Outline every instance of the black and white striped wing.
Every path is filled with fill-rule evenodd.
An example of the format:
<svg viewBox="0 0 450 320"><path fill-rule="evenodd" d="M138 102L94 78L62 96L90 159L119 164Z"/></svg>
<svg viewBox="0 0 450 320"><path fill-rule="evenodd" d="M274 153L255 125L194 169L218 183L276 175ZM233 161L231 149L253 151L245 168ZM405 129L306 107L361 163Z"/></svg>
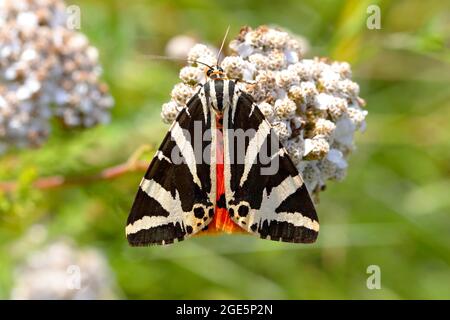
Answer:
<svg viewBox="0 0 450 320"><path fill-rule="evenodd" d="M215 181L211 181L215 176L215 169L214 158L209 161L202 161L202 157L208 157L208 145L212 142L202 137L206 130L211 129L211 118L209 109L204 107L197 93L188 103L186 108L182 110L174 122L155 155L140 185L127 222L126 231L127 239L131 245L136 246L159 244L167 244L182 240L202 230L212 219L214 213L215 197Z"/></svg>
<svg viewBox="0 0 450 320"><path fill-rule="evenodd" d="M224 167L225 195L228 211L234 222L247 231L258 235L262 238L286 242L305 243L313 243L318 236L319 226L317 215L314 206L307 189L299 173L269 123L248 94L235 90L232 105L224 114Z"/></svg>

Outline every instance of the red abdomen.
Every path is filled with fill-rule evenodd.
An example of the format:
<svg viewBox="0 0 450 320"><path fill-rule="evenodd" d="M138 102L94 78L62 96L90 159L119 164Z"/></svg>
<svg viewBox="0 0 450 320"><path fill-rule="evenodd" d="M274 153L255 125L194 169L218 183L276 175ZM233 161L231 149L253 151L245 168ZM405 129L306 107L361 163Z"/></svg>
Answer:
<svg viewBox="0 0 450 320"><path fill-rule="evenodd" d="M207 229L198 234L213 233L238 233L245 231L232 221L228 212L225 208L221 208L217 206L221 197L225 198L224 171L224 164L223 141L221 119L222 118L216 117L217 129L219 129L217 133L216 156L217 163L216 166L216 204L215 211L213 219L209 224ZM222 203L225 205L225 202Z"/></svg>

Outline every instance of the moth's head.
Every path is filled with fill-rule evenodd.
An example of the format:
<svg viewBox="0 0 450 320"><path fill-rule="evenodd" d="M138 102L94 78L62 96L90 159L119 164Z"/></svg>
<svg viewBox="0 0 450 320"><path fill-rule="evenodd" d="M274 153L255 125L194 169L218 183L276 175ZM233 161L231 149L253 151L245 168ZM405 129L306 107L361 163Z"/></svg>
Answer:
<svg viewBox="0 0 450 320"><path fill-rule="evenodd" d="M220 66L216 65L217 66L208 67L206 70L206 75L209 79L214 80L222 79L226 79L226 76L224 71Z"/></svg>

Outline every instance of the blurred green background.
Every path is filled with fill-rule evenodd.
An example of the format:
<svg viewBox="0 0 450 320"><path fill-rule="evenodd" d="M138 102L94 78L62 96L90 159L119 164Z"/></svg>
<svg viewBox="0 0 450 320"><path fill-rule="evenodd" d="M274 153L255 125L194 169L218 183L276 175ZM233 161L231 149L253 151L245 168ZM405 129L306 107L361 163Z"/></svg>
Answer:
<svg viewBox="0 0 450 320"><path fill-rule="evenodd" d="M450 298L450 178L450 3L446 1L401 0L397 1L271 1L267 0L237 1L184 0L174 1L86 1L66 2L81 6L81 30L99 50L107 82L116 100L112 121L109 125L83 131L65 131L55 123L49 142L37 150L14 151L0 157L0 181L18 180L21 188L13 193L0 193L0 298L8 298L14 283L14 271L31 249L20 255L12 254L16 244L33 224L42 224L48 227L48 243L61 237L70 237L79 245L99 248L106 256L117 282L117 297L144 299L229 299L415 299ZM245 236L201 237L167 247L130 248L124 236L124 227L142 172L129 173L116 179L90 182L46 191L32 188L31 183L36 177L52 175L85 176L125 161L140 146L146 143L156 148L168 128L160 121L161 104L169 100L170 91L177 80L180 63L143 59L143 54L164 54L165 45L171 37L181 34L191 35L203 42L219 45L226 27L231 26L230 34L233 38L243 25L257 26L262 24L275 24L306 37L312 46L309 56L318 55L351 62L354 80L360 84L362 97L367 100L367 132L356 135L357 150L350 159L349 174L342 183L329 183L318 207L321 224L321 235L315 245L297 245L267 241ZM369 30L366 26L367 8L371 3L381 6L381 30ZM368 290L366 268L377 264L381 269L381 290ZM141 157L150 162L153 151Z"/></svg>

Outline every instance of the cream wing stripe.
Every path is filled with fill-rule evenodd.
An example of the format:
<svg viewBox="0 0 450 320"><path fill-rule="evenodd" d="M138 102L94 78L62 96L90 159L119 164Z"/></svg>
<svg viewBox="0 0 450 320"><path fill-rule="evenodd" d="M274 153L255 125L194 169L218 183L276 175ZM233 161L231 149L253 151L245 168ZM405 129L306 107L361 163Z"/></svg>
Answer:
<svg viewBox="0 0 450 320"><path fill-rule="evenodd" d="M172 163L172 162L168 157L164 155L162 151L158 150L155 155L156 158L160 160L160 161L164 159L165 160L170 163Z"/></svg>
<svg viewBox="0 0 450 320"><path fill-rule="evenodd" d="M209 111L209 107L208 107L206 98L205 93L204 86L199 92L199 94L198 95L201 101L204 115L204 119L205 125L207 122L207 116Z"/></svg>
<svg viewBox="0 0 450 320"><path fill-rule="evenodd" d="M187 141L182 129L177 121L170 132L172 138L176 143L183 157L185 162L189 169L192 175L194 182L202 189L201 183L197 174L197 170L194 151L191 142Z"/></svg>
<svg viewBox="0 0 450 320"><path fill-rule="evenodd" d="M214 81L210 81L209 84L210 103L213 108L217 108L217 100L215 88L215 83Z"/></svg>
<svg viewBox="0 0 450 320"><path fill-rule="evenodd" d="M223 83L223 112L226 112L227 108L228 108L230 103L229 98L229 80L224 80Z"/></svg>
<svg viewBox="0 0 450 320"><path fill-rule="evenodd" d="M234 124L235 111L236 112L237 107L237 103L240 96L240 94L239 90L235 87L235 88L232 99L231 103L232 119L231 119Z"/></svg>
<svg viewBox="0 0 450 320"><path fill-rule="evenodd" d="M229 121L229 113L233 111L227 110L228 111L223 113L223 141L224 163L224 174L225 196L227 200L234 198L234 194L231 190L231 164L229 148L230 148L229 144L229 140L230 130L228 127Z"/></svg>
<svg viewBox="0 0 450 320"><path fill-rule="evenodd" d="M216 202L216 187L217 189L216 180L216 165L217 161L216 157L217 135L216 123L216 119L214 114L211 114L211 143L210 154L210 174L211 190L209 195L210 201L213 204L217 203Z"/></svg>
<svg viewBox="0 0 450 320"><path fill-rule="evenodd" d="M297 227L301 226L319 232L319 223L316 221L304 216L299 212L282 212L276 213L276 209L280 206L283 201L301 187L303 183L301 177L298 175L293 177L290 176L283 180L279 185L272 189L270 194L267 194L267 190L264 188L261 206L262 210L255 210L254 215L249 216L254 219L249 221L249 225L256 223L260 226L265 220L269 221L288 222Z"/></svg>
<svg viewBox="0 0 450 320"><path fill-rule="evenodd" d="M248 175L258 155L260 149L262 145L265 141L270 132L271 128L267 121L263 120L260 124L256 132L254 137L250 141L248 147L246 151L244 163L244 170L240 180L240 187L242 187L248 177Z"/></svg>
<svg viewBox="0 0 450 320"><path fill-rule="evenodd" d="M177 190L174 198L170 192L166 190L154 180L149 180L144 178L139 187L149 196L154 199L157 199L163 209L169 212L169 216L146 216L130 224L126 228L126 233L127 235L136 233L141 230L145 230L167 224L171 223L175 224L179 222L181 226L184 226L183 217L184 213L182 209L179 195Z"/></svg>

